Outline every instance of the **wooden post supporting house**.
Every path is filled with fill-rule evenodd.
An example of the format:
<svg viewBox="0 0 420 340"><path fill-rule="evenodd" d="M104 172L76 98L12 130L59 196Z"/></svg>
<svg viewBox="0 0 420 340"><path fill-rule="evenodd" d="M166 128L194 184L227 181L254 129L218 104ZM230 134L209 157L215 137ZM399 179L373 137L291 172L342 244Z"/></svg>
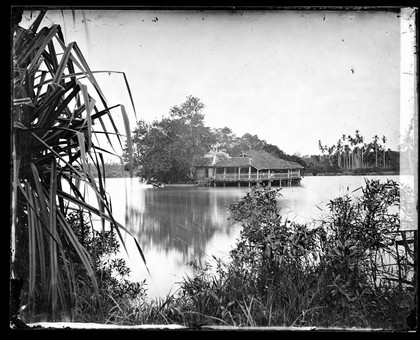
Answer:
<svg viewBox="0 0 420 340"><path fill-rule="evenodd" d="M251 166L249 166L248 175L248 185L250 188L251 184Z"/></svg>
<svg viewBox="0 0 420 340"><path fill-rule="evenodd" d="M256 180L257 180L256 184L258 188L260 183L259 180L259 171L257 168Z"/></svg>
<svg viewBox="0 0 420 340"><path fill-rule="evenodd" d="M213 186L216 187L216 178L217 174L216 176L217 172L217 168L214 168L213 171L214 181L213 182Z"/></svg>
<svg viewBox="0 0 420 340"><path fill-rule="evenodd" d="M238 170L238 187L240 187L240 179L241 181L240 175L241 171L241 167L239 167Z"/></svg>

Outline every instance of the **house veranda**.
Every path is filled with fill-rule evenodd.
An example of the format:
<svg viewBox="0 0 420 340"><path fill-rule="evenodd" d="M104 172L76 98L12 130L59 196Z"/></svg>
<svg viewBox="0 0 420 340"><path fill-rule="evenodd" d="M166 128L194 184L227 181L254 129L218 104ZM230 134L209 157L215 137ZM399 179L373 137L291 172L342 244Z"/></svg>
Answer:
<svg viewBox="0 0 420 340"><path fill-rule="evenodd" d="M238 185L236 186L246 185L250 186L255 185L280 186L296 186L300 185L302 176L301 172L302 166L294 162L284 160L273 156L262 150L251 150L243 152L239 157L231 157L225 153L215 151L211 152L198 161L195 167L195 179L201 185L221 186L232 185Z"/></svg>

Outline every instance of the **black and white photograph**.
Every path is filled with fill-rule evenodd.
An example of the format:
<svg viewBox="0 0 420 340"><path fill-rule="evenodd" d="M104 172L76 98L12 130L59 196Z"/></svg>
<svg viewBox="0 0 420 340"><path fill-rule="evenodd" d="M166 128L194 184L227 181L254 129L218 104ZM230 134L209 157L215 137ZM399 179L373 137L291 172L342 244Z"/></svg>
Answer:
<svg viewBox="0 0 420 340"><path fill-rule="evenodd" d="M10 6L10 14L10 216L10 330L79 329L231 331L260 330L305 332L340 331L416 333L418 325L418 26L418 7L130 7Z"/></svg>

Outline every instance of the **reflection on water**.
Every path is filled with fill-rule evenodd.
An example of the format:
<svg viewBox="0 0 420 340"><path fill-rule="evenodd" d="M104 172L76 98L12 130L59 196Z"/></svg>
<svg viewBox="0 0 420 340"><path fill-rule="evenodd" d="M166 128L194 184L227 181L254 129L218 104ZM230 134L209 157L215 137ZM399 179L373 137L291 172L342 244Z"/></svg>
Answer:
<svg viewBox="0 0 420 340"><path fill-rule="evenodd" d="M220 190L216 188L211 189L187 186L172 186L158 189L143 189L138 192L140 204L131 204L129 211L130 230L138 236L138 241L146 252L151 248L158 247L164 251L175 250L180 254L179 259L183 262L188 262L201 257L206 248L207 243L218 233L229 235L236 230L227 219L228 215L227 206L245 194L245 190Z"/></svg>
<svg viewBox="0 0 420 340"><path fill-rule="evenodd" d="M207 259L211 256L224 257L233 248L240 231L240 226L228 220L229 215L228 206L251 190L247 187L206 188L189 186L169 186L162 188L148 188L139 184L136 179L107 179L106 186L112 200L113 211L118 221L125 221L126 226L136 237L145 255L152 278L150 278L133 243L127 237L127 246L129 255L126 259L132 271L132 280L148 280L150 296L166 296L170 289L175 290L174 283L180 280L182 276L192 274L192 269L186 264L194 260ZM287 187L282 189L278 202L281 214L288 218L303 222L310 222L319 218L327 212L326 205L333 198L347 193L357 196L362 192L356 189L364 185L364 176L335 176L333 177L307 177L303 179L301 187ZM384 180L388 178L398 180L399 176L375 176ZM124 209L127 201L128 210Z"/></svg>

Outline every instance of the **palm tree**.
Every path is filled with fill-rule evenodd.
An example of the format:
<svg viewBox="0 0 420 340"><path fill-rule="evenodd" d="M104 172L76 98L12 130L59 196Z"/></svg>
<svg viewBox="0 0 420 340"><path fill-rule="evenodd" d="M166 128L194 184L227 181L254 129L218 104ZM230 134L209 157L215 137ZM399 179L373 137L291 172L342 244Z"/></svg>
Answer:
<svg viewBox="0 0 420 340"><path fill-rule="evenodd" d="M379 138L376 134L373 138L373 147L375 151L375 167L378 167L378 159L377 155L378 149L378 142Z"/></svg>
<svg viewBox="0 0 420 340"><path fill-rule="evenodd" d="M337 164L341 169L342 165L341 158L341 154L343 150L342 142L340 138L337 142L336 146L337 160Z"/></svg>
<svg viewBox="0 0 420 340"><path fill-rule="evenodd" d="M328 151L328 147L327 145L323 146L321 142L321 140L319 140L318 143L318 147L320 150L322 154L322 161L324 161L324 154Z"/></svg>
<svg viewBox="0 0 420 340"><path fill-rule="evenodd" d="M11 189L12 196L11 237L11 278L26 277L28 282L29 301L42 301L54 320L59 310L68 311L74 301L75 289L74 264L68 254L75 251L79 261L86 270L97 293L98 289L90 255L80 242L66 216L73 211L98 216L103 229L109 226L117 232L125 248L121 230L131 234L113 218L110 199L105 192L103 152L113 153L101 148L96 142L98 133L104 134L112 148L111 138L115 138L122 148L122 136L116 127L112 114L118 107L123 115L127 145L131 156L131 143L130 130L126 110L122 104L109 107L96 79L75 41L66 45L59 24L38 29L46 11L42 10L28 31L18 26L19 20L14 25L12 52L13 58L12 80L11 141L12 154ZM81 184L93 191L97 207L86 201ZM98 179L93 178L91 166L97 169ZM96 122L100 123L103 130L94 128ZM93 94L88 92L88 84L95 90ZM106 122L112 126L112 131L107 131ZM139 252L144 256L135 238Z"/></svg>
<svg viewBox="0 0 420 340"><path fill-rule="evenodd" d="M361 152L360 150L361 156L361 166L363 169L364 165L364 158L363 160L364 154L364 149L365 143L364 145L364 140L363 136L360 135L358 141L358 142L361 146L360 148Z"/></svg>
<svg viewBox="0 0 420 340"><path fill-rule="evenodd" d="M343 134L341 138L342 142L347 144L344 145L344 168L345 170L349 168L348 161L348 153L349 147L348 149L347 139L345 134Z"/></svg>
<svg viewBox="0 0 420 340"><path fill-rule="evenodd" d="M349 136L348 134L347 140L348 140L350 144L349 148L350 152L349 160L350 164L350 169L353 169L354 165L354 151L355 141L350 134Z"/></svg>
<svg viewBox="0 0 420 340"><path fill-rule="evenodd" d="M336 147L335 145L330 146L332 147L327 148L328 156L328 158L330 166L332 166L331 156L334 154Z"/></svg>
<svg viewBox="0 0 420 340"><path fill-rule="evenodd" d="M344 147L346 157L345 160L345 169L346 169L350 169L350 152L351 150L348 144L347 143ZM347 163L347 168L346 167L346 161Z"/></svg>
<svg viewBox="0 0 420 340"><path fill-rule="evenodd" d="M383 168L387 167L386 166L386 150L385 145L387 140L385 136L382 137L383 147Z"/></svg>
<svg viewBox="0 0 420 340"><path fill-rule="evenodd" d="M357 158L356 167L363 167L363 135L362 137L359 133L359 129L355 131L355 135L354 142L355 140L356 149L357 155L356 153Z"/></svg>

